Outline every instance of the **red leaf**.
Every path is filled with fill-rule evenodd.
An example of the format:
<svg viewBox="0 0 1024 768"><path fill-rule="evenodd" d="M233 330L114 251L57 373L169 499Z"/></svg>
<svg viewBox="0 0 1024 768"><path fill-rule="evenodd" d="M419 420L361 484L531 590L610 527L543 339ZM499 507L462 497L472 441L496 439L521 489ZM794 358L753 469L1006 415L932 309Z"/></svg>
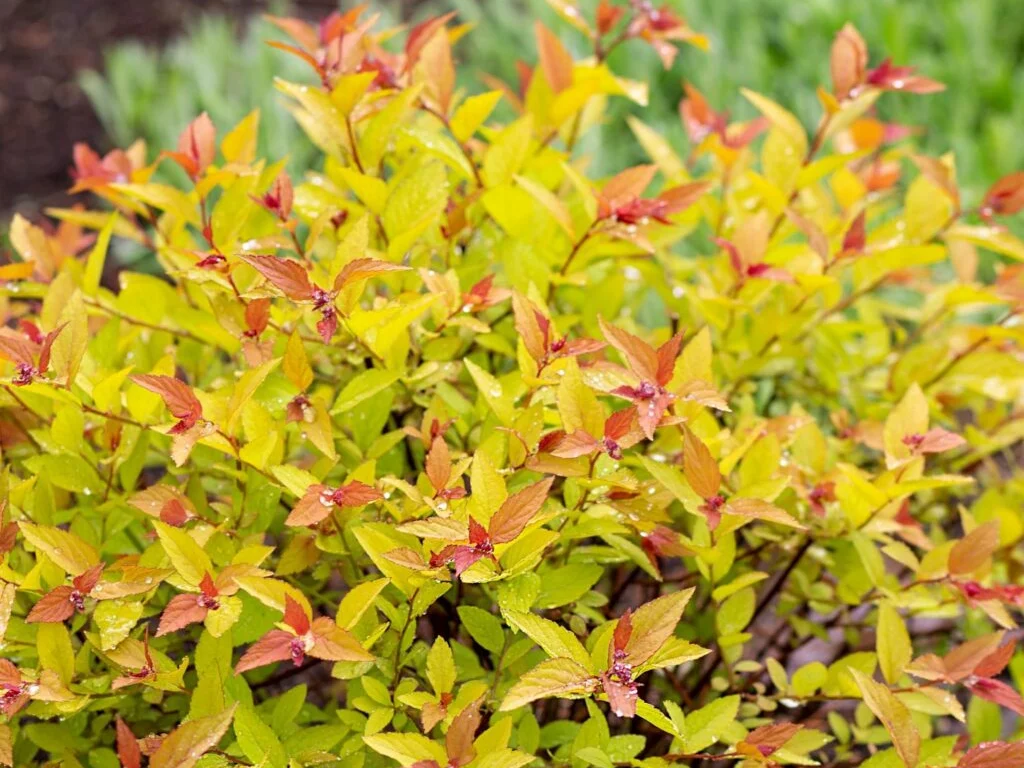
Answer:
<svg viewBox="0 0 1024 768"><path fill-rule="evenodd" d="M451 557L454 563L456 576L459 575L486 555L474 548L465 546L456 546Z"/></svg>
<svg viewBox="0 0 1024 768"><path fill-rule="evenodd" d="M257 255L241 255L240 258L254 268L264 277L287 296L293 300L300 301L312 299L313 287L309 280L308 271L301 263L293 259L281 258L271 255Z"/></svg>
<svg viewBox="0 0 1024 768"><path fill-rule="evenodd" d="M350 508L359 507L383 499L383 495L374 487L359 481L351 481L335 491L333 495L333 503L343 508Z"/></svg>
<svg viewBox="0 0 1024 768"><path fill-rule="evenodd" d="M489 541L487 530L473 517L470 515L468 525L468 537L471 544L475 545L479 545Z"/></svg>
<svg viewBox="0 0 1024 768"><path fill-rule="evenodd" d="M200 589L204 597L210 598L214 598L218 596L219 592L213 579L209 573L205 573L200 583Z"/></svg>
<svg viewBox="0 0 1024 768"><path fill-rule="evenodd" d="M38 601L34 606L26 618L27 623L60 623L71 617L76 610L72 599L73 588L65 585L57 587Z"/></svg>
<svg viewBox="0 0 1024 768"><path fill-rule="evenodd" d="M1002 178L989 188L981 207L983 212L989 215L999 214L1004 215L1014 214L1024 209L1024 171L1017 171Z"/></svg>
<svg viewBox="0 0 1024 768"><path fill-rule="evenodd" d="M1010 642L1003 645L993 652L984 657L974 669L972 673L980 677L990 678L999 675L1007 665L1013 656L1016 649L1016 642Z"/></svg>
<svg viewBox="0 0 1024 768"><path fill-rule="evenodd" d="M72 581L74 588L85 594L91 593L100 579L104 569L104 565L99 563L75 577Z"/></svg>
<svg viewBox="0 0 1024 768"><path fill-rule="evenodd" d="M547 498L554 478L549 477L527 487L508 498L494 514L491 519L488 528L491 541L495 544L507 543L518 537L543 505Z"/></svg>
<svg viewBox="0 0 1024 768"><path fill-rule="evenodd" d="M1006 743L992 741L979 744L967 751L957 764L957 768L1024 768L1024 742Z"/></svg>
<svg viewBox="0 0 1024 768"><path fill-rule="evenodd" d="M122 768L141 768L142 756L138 740L124 721L118 715L116 722L117 754Z"/></svg>
<svg viewBox="0 0 1024 768"><path fill-rule="evenodd" d="M248 335L258 337L268 326L270 317L271 301L269 298L260 298L252 301L246 306L245 317Z"/></svg>
<svg viewBox="0 0 1024 768"><path fill-rule="evenodd" d="M316 323L317 330L324 344L328 344L332 338L337 329L338 323L337 316L335 311L333 305L327 305L322 310L322 318Z"/></svg>
<svg viewBox="0 0 1024 768"><path fill-rule="evenodd" d="M679 332L658 348L657 353L658 364L656 381L659 385L664 386L671 380L674 371L675 361L678 356L683 338L682 332Z"/></svg>
<svg viewBox="0 0 1024 768"><path fill-rule="evenodd" d="M612 653L616 651L624 651L631 637L633 629L632 624L631 611L627 610L619 619L614 631L611 649Z"/></svg>
<svg viewBox="0 0 1024 768"><path fill-rule="evenodd" d="M160 395L171 414L184 422L189 422L189 429L202 415L202 406L191 388L184 382L172 376L148 374L138 374L131 377L132 381L138 385Z"/></svg>
<svg viewBox="0 0 1024 768"><path fill-rule="evenodd" d="M1001 681L988 678L978 678L968 682L967 686L970 691L981 698L991 701L1024 716L1024 700L1016 690Z"/></svg>
<svg viewBox="0 0 1024 768"><path fill-rule="evenodd" d="M66 322L52 331L46 334L41 344L37 368L40 374L45 373L48 368L52 346L56 339L67 325Z"/></svg>
<svg viewBox="0 0 1024 768"><path fill-rule="evenodd" d="M187 593L177 595L170 600L162 613L156 636L161 636L176 631L192 624L204 621L208 612L207 608L199 604L199 598L196 594Z"/></svg>
<svg viewBox="0 0 1024 768"><path fill-rule="evenodd" d="M866 242L866 234L865 230L866 216L865 212L861 211L854 219L844 236L842 247L842 253L859 253L863 252Z"/></svg>
<svg viewBox="0 0 1024 768"><path fill-rule="evenodd" d="M240 673L280 661L287 661L292 659L292 642L296 637L283 630L275 629L270 631L263 637L247 649L235 667L235 673Z"/></svg>
<svg viewBox="0 0 1024 768"><path fill-rule="evenodd" d="M297 635L303 635L310 630L310 618L302 605L289 595L285 594L285 606L283 622L293 628Z"/></svg>
<svg viewBox="0 0 1024 768"><path fill-rule="evenodd" d="M166 524L176 527L182 527L190 518L190 514L182 502L176 498L172 498L167 501L160 510L159 519Z"/></svg>

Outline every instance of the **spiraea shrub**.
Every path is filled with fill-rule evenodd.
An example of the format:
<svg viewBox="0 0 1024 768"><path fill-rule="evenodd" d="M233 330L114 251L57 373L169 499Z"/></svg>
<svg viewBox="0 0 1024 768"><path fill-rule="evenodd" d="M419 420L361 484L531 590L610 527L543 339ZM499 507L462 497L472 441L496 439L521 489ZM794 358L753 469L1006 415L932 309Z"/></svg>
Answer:
<svg viewBox="0 0 1024 768"><path fill-rule="evenodd" d="M667 8L551 0L566 23L558 31L537 25L538 63L474 96L454 90L458 41L468 30L446 15L408 30L377 31L368 13L333 14L318 25L276 18L295 43L274 45L310 65L307 81L276 83L286 107L324 155L318 171L292 180L281 158L255 157L259 114L225 127L200 114L168 151L75 149L74 186L96 204L49 212L59 225L13 220L2 288L0 427L3 454L0 583L0 761L10 766L472 768L705 765L1011 768L1024 765L1016 620L1024 599L1019 441L1024 434L1023 245L1005 223L1024 206L1024 175L1006 175L980 200L960 199L953 154L931 158L914 151L914 128L884 122L886 98L941 98L942 85L871 50L852 26L839 30L822 74L820 121L808 131L778 100L744 91L753 119L737 122L691 87L678 110L691 143L673 147L638 119L630 127L652 162L596 179L575 147L613 99L648 100L646 85L617 77L605 60L618 47L652 45L664 60L703 38ZM119 241L149 251L160 274L115 271ZM153 181L155 168L175 165L182 185Z"/></svg>

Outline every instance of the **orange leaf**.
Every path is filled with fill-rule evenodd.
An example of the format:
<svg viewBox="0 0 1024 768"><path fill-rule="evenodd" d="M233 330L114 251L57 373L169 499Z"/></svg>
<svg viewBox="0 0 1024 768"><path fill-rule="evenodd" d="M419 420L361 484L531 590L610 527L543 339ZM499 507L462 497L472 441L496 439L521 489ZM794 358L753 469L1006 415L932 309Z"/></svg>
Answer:
<svg viewBox="0 0 1024 768"><path fill-rule="evenodd" d="M138 385L161 396L166 406L173 416L179 419L189 419L195 421L202 415L202 406L191 388L184 382L172 376L149 374L138 374L131 377L132 381Z"/></svg>
<svg viewBox="0 0 1024 768"><path fill-rule="evenodd" d="M73 587L63 585L55 588L36 603L26 618L26 623L60 623L71 617L76 610L72 599Z"/></svg>
<svg viewBox="0 0 1024 768"><path fill-rule="evenodd" d="M177 595L170 600L162 613L156 636L158 637L176 631L192 624L202 622L208 613L208 608L199 604L199 595L188 593Z"/></svg>
<svg viewBox="0 0 1024 768"><path fill-rule="evenodd" d="M838 100L846 99L857 86L864 82L868 60L868 52L866 43L853 25L848 22L838 33L831 50L830 63L834 94Z"/></svg>
<svg viewBox="0 0 1024 768"><path fill-rule="evenodd" d="M717 494L721 484L721 475L718 465L706 445L690 429L684 429L683 450L684 474L693 491L705 499L710 499Z"/></svg>
<svg viewBox="0 0 1024 768"><path fill-rule="evenodd" d="M443 437L439 435L434 438L426 458L425 470L428 478L436 492L440 492L446 487L451 475L451 461L448 447Z"/></svg>
<svg viewBox="0 0 1024 768"><path fill-rule="evenodd" d="M446 749L449 759L449 766L464 766L473 760L476 756L476 751L473 745L475 733L479 727L481 720L480 705L482 699L478 699L465 707L454 719L446 735Z"/></svg>
<svg viewBox="0 0 1024 768"><path fill-rule="evenodd" d="M978 527L954 545L950 552L948 566L949 572L956 575L972 573L983 565L999 546L999 521L992 520Z"/></svg>
<svg viewBox="0 0 1024 768"><path fill-rule="evenodd" d="M557 94L570 87L573 80L573 59L569 53L562 44L558 37L538 20L534 27L541 68L553 91Z"/></svg>
<svg viewBox="0 0 1024 768"><path fill-rule="evenodd" d="M235 673L240 673L280 661L287 661L292 659L291 646L295 637L284 630L275 629L270 631L251 646L246 651L235 666Z"/></svg>
<svg viewBox="0 0 1024 768"><path fill-rule="evenodd" d="M138 740L119 715L116 719L116 732L117 754L122 768L141 768L142 756Z"/></svg>
<svg viewBox="0 0 1024 768"><path fill-rule="evenodd" d="M409 269L405 266L371 258L360 258L352 261L345 265L336 277L334 285L335 290L339 290L354 282L381 274L398 271L405 271Z"/></svg>
<svg viewBox="0 0 1024 768"><path fill-rule="evenodd" d="M178 141L178 153L188 159L186 170L194 177L198 176L214 161L216 150L216 130L207 113L203 112L188 125L180 135Z"/></svg>
<svg viewBox="0 0 1024 768"><path fill-rule="evenodd" d="M491 518L488 529L491 541L495 544L507 543L518 537L543 505L547 498L554 478L548 477L508 497Z"/></svg>
<svg viewBox="0 0 1024 768"><path fill-rule="evenodd" d="M268 255L243 255L239 257L251 266L286 295L294 300L308 300L312 297L313 287L309 280L308 273L305 267L299 261Z"/></svg>
<svg viewBox="0 0 1024 768"><path fill-rule="evenodd" d="M600 315L598 318L601 329L608 342L623 355L634 374L644 381L655 382L658 376L659 366L658 355L652 347L641 339L607 322Z"/></svg>

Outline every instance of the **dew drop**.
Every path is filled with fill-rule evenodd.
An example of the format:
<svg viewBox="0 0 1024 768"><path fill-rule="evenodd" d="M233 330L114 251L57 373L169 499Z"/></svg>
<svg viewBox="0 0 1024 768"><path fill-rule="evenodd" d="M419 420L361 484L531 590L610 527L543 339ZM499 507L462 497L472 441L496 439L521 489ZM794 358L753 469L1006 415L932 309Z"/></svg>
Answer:
<svg viewBox="0 0 1024 768"><path fill-rule="evenodd" d="M449 508L446 502L442 501L437 506L437 510L440 511L445 511Z"/></svg>
<svg viewBox="0 0 1024 768"><path fill-rule="evenodd" d="M29 695L34 695L38 693L40 688L38 684L33 683L27 686L26 690Z"/></svg>
<svg viewBox="0 0 1024 768"><path fill-rule="evenodd" d="M389 491L385 491L387 492L384 492L383 497L385 500L389 500L393 494Z"/></svg>
<svg viewBox="0 0 1024 768"><path fill-rule="evenodd" d="M92 489L87 487L83 489L83 495L88 496L92 496Z"/></svg>
<svg viewBox="0 0 1024 768"><path fill-rule="evenodd" d="M566 371L563 369L561 369L557 371L557 375L560 377L564 377L566 375Z"/></svg>
<svg viewBox="0 0 1024 768"><path fill-rule="evenodd" d="M53 551L55 553L53 554L61 555L63 552L62 548L58 547L55 547Z"/></svg>
<svg viewBox="0 0 1024 768"><path fill-rule="evenodd" d="M150 585L154 582L152 577L147 577L143 580L145 584Z"/></svg>
<svg viewBox="0 0 1024 768"><path fill-rule="evenodd" d="M472 312L472 305L470 304L464 304L460 310L464 313L468 313Z"/></svg>

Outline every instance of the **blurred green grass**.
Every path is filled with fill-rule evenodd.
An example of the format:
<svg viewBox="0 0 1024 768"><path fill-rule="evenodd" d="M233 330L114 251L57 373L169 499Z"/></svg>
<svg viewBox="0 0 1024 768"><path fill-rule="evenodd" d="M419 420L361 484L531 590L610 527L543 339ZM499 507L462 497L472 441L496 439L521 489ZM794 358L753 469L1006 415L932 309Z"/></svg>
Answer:
<svg viewBox="0 0 1024 768"><path fill-rule="evenodd" d="M910 64L948 86L946 93L930 96L888 94L882 101L881 116L886 120L921 126L925 132L917 141L930 153L954 151L968 201L975 201L993 179L1024 166L1024 144L1019 140L1024 114L1024 5L1014 0L668 0L670 5L713 42L709 54L686 46L670 71L663 71L654 53L637 40L626 44L612 56L611 65L619 74L650 82L650 106L643 108L613 99L606 124L588 134L579 146L593 157L597 170L609 172L644 159L621 117L626 112L638 115L682 149L687 143L676 112L684 77L697 85L717 108L728 108L739 118L754 114L738 93L741 86L760 91L792 109L810 127L821 113L814 87L829 84L828 53L835 32L851 20L867 40L874 65L889 55L898 64ZM287 113L274 107L273 76L306 79L301 63L264 45L263 40L281 35L261 21L252 21L243 36L224 18L201 18L185 36L161 52L125 43L106 53L106 73L85 73L81 82L116 145L142 135L154 146L169 146L188 119L205 109L224 130L256 105L263 107L261 150L274 157L290 154L294 172L309 166L310 149ZM586 40L556 17L544 0L432 0L419 6L417 17L454 9L461 19L477 25L455 48L465 69L463 86L474 91L484 88L476 75L486 71L515 83L515 61L535 59L532 20L539 17L555 29L575 53L585 54ZM385 0L383 23L396 17ZM597 0L583 0L582 7L592 9Z"/></svg>

